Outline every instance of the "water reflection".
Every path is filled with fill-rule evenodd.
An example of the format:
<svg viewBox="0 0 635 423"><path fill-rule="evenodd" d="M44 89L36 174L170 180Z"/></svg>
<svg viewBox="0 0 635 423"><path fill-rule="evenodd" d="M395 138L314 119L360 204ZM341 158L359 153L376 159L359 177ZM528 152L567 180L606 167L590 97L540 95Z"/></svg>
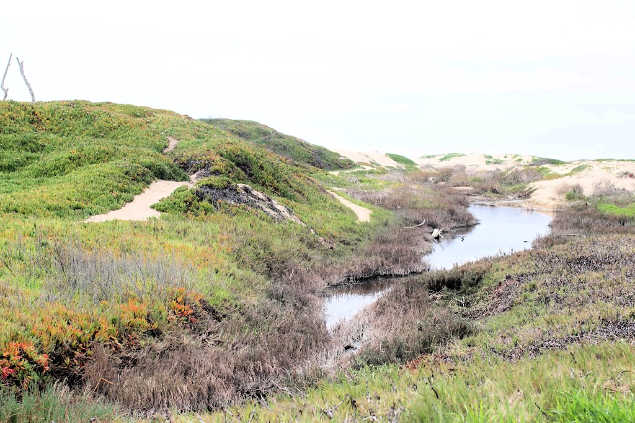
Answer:
<svg viewBox="0 0 635 423"><path fill-rule="evenodd" d="M485 257L510 253L531 248L531 243L539 236L548 234L550 229L548 225L551 221L551 217L545 214L520 208L510 207L496 207L477 205L473 205L467 208L480 223L465 233L455 238L441 240L430 254L425 257L425 261L429 263L432 270L446 269Z"/></svg>
<svg viewBox="0 0 635 423"><path fill-rule="evenodd" d="M549 234L551 217L545 214L514 207L495 207L479 205L470 205L469 210L479 223L458 236L450 239L443 239L435 245L434 250L424 258L433 270L446 269L485 257L510 253L530 248L533 240L542 235ZM374 302L390 288L391 278L383 278L372 282L335 290L325 301L325 319L327 328L331 329L338 324L351 318L366 307Z"/></svg>

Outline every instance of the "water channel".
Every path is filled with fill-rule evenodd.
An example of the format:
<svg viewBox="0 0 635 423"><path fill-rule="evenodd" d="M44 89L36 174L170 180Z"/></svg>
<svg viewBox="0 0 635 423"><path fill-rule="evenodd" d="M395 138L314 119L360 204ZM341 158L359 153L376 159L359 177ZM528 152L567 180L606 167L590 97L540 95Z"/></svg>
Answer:
<svg viewBox="0 0 635 423"><path fill-rule="evenodd" d="M468 209L479 223L454 237L443 239L434 245L433 251L421 259L430 265L431 270L451 269L454 265L459 265L486 257L507 254L531 248L533 240L550 232L551 215L514 207L496 207L472 204ZM390 288L390 279L386 279L354 286L337 289L326 299L324 308L327 327L331 328L344 321L351 318L364 308L373 303Z"/></svg>

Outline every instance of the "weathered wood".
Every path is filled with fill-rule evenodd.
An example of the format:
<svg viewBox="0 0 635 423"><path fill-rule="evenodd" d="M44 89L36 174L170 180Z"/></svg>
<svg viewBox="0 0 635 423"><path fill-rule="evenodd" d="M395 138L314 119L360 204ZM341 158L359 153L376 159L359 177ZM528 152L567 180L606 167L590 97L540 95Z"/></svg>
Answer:
<svg viewBox="0 0 635 423"><path fill-rule="evenodd" d="M35 96L32 88L30 84L25 75L23 66L24 62L25 61L20 61L18 57L16 57L16 60L18 64L20 71L20 72L32 98L32 102L35 102Z"/></svg>
<svg viewBox="0 0 635 423"><path fill-rule="evenodd" d="M9 67L10 67L12 57L12 53L11 53L7 64L4 72L2 80L0 84L0 88L4 91L3 101L7 99L8 93L8 89L5 85L5 81Z"/></svg>
<svg viewBox="0 0 635 423"><path fill-rule="evenodd" d="M420 227L424 225L425 225L426 221L425 218L420 224L412 226L404 227L401 229L412 229Z"/></svg>

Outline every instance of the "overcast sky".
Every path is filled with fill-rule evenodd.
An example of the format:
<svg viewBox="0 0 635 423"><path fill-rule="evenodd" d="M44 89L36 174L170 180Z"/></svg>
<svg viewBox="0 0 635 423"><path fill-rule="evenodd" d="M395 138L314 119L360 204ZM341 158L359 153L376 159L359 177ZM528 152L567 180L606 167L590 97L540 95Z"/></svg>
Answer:
<svg viewBox="0 0 635 423"><path fill-rule="evenodd" d="M320 145L364 151L373 149L415 155L449 152L524 153L561 158L635 158L635 0L431 1L231 1L20 1L4 1L0 11L0 64L3 70L10 51L22 58L38 100L81 99L127 103L169 109L196 117L224 117L255 120ZM12 100L29 99L14 62L7 79Z"/></svg>

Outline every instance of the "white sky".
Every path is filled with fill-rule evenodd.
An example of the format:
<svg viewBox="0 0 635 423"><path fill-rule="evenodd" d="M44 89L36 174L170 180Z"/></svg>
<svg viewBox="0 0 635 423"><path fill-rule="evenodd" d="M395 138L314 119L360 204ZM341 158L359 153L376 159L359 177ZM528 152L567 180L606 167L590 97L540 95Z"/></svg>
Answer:
<svg viewBox="0 0 635 423"><path fill-rule="evenodd" d="M245 1L8 1L0 7L0 65L3 71L9 52L20 55L38 100L81 99L127 103L170 109L196 117L224 117L256 120L316 144L361 151L373 149L415 155L449 152L527 153L566 159L611 157L635 159L635 0L470 1ZM29 99L14 62L7 80L12 100Z"/></svg>

